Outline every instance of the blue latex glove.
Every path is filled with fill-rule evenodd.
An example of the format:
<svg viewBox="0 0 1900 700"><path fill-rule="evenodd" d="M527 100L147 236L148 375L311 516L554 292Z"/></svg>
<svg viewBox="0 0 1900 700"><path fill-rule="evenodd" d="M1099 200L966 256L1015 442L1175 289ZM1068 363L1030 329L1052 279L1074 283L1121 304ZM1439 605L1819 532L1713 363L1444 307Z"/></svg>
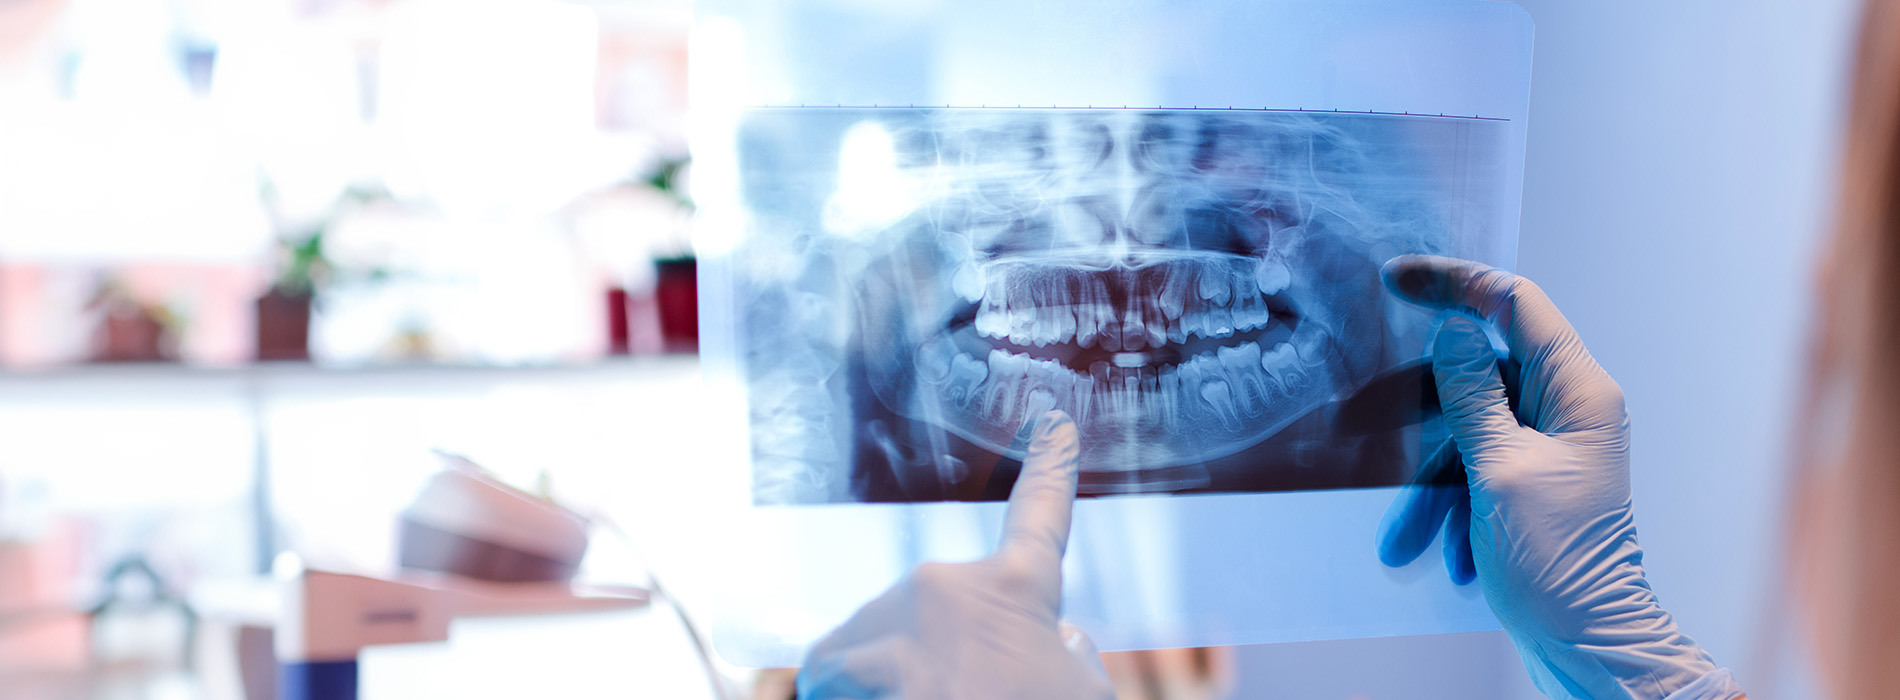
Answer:
<svg viewBox="0 0 1900 700"><path fill-rule="evenodd" d="M1402 256L1387 263L1382 272L1386 284L1400 299L1429 308L1476 314L1497 327L1520 371L1514 413L1499 375L1497 358L1483 329L1468 317L1453 315L1441 325L1433 346L1433 369L1444 417L1457 454L1441 453L1440 464L1463 465L1468 488L1419 486L1405 489L1382 523L1378 548L1383 562L1396 567L1418 558L1444 522L1449 566L1454 579L1475 577L1539 689L1554 698L1663 698L1667 697L1732 698L1742 693L1701 648L1679 631L1646 582L1633 521L1629 464L1629 422L1621 389L1592 358L1568 322L1537 286L1525 279L1479 263L1432 256Z"/></svg>
<svg viewBox="0 0 1900 700"><path fill-rule="evenodd" d="M1060 624L1061 560L1066 546L1079 468L1077 427L1067 415L1056 410L1040 418L1009 500L1002 541L991 557L970 563L927 563L869 603L811 649L797 682L799 698L993 699L1112 700L1113 692L1094 646L1079 630Z"/></svg>

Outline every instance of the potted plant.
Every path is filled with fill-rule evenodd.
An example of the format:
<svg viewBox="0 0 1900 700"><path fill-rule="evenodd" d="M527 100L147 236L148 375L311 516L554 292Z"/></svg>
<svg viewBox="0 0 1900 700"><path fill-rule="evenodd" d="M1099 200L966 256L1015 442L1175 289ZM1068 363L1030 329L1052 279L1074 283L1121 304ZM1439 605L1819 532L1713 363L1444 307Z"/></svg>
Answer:
<svg viewBox="0 0 1900 700"><path fill-rule="evenodd" d="M316 230L298 242L280 241L280 271L272 286L255 301L257 341L255 358L260 361L300 361L309 359L308 337L317 279L329 267L323 255L323 230Z"/></svg>
<svg viewBox="0 0 1900 700"><path fill-rule="evenodd" d="M662 254L655 262L657 277L655 296L665 349L674 352L692 352L697 349L698 331L696 259L689 248L683 252L672 255ZM663 160L644 181L646 185L671 199L684 211L691 212L695 206L684 190L684 176L691 160L685 158Z"/></svg>
<svg viewBox="0 0 1900 700"><path fill-rule="evenodd" d="M313 221L300 225L289 224L278 211L274 192L267 182L264 191L264 200L272 205L273 217L278 223L277 273L270 288L255 301L257 339L256 359L260 361L305 361L309 360L309 329L317 291L333 273L334 267L325 253L325 237L333 227L362 204L386 198L387 194L378 187L354 185L338 196L332 205Z"/></svg>

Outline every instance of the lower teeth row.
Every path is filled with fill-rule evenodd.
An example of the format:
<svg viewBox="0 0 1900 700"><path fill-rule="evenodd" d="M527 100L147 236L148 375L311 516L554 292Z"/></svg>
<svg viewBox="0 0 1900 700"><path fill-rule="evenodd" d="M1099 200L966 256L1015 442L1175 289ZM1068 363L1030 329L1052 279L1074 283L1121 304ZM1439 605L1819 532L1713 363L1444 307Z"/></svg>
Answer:
<svg viewBox="0 0 1900 700"><path fill-rule="evenodd" d="M925 379L941 386L942 395L965 410L985 415L993 424L1016 425L1051 408L1063 409L1083 423L1094 420L1118 424L1168 425L1177 420L1210 418L1230 430L1240 430L1244 423L1301 392L1311 384L1320 358L1304 358L1290 345L1282 342L1265 351L1259 343L1244 343L1195 356L1175 366L1149 367L1142 353L1121 353L1112 357L1113 362L1095 362L1086 373L1074 371L1060 363L993 349L985 362L960 352L949 358L947 371L925 375Z"/></svg>

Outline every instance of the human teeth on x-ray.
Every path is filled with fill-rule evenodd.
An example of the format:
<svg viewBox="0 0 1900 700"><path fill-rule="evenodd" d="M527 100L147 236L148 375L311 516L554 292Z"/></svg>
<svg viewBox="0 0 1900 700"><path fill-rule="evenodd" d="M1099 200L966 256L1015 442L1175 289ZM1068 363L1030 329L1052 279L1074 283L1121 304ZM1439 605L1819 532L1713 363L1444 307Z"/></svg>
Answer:
<svg viewBox="0 0 1900 700"><path fill-rule="evenodd" d="M1397 253L1459 253L1458 241L1487 235L1504 125L1476 119L1282 111L764 108L748 111L739 131L740 191L748 229L735 256L741 360L752 412L755 500L761 503L968 500L1006 498L1035 417L1053 409L1067 411L1081 428L1084 494L1262 491L1384 486L1404 482L1416 461L1421 427L1406 421L1351 421L1353 402L1420 402L1416 368L1432 318L1388 298L1377 278L1379 264Z"/></svg>

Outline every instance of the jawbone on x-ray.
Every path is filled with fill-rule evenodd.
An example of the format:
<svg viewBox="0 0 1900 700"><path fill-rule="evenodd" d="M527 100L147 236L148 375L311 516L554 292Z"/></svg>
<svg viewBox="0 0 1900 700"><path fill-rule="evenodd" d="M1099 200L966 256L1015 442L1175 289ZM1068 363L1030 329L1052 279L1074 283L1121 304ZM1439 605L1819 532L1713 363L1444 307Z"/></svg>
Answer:
<svg viewBox="0 0 1900 700"><path fill-rule="evenodd" d="M1379 283L1379 265L1397 253L1454 253L1491 218L1485 200L1504 141L1503 122L1478 119L1284 111L764 108L747 111L739 131L740 192L750 225L736 258L742 364L750 398L756 503L1005 499L1036 417L1054 408L1068 412L1080 426L1083 494L1307 490L1395 485L1409 478L1419 442L1415 427L1342 430L1339 407L1384 378L1417 368L1431 317L1391 299Z"/></svg>

